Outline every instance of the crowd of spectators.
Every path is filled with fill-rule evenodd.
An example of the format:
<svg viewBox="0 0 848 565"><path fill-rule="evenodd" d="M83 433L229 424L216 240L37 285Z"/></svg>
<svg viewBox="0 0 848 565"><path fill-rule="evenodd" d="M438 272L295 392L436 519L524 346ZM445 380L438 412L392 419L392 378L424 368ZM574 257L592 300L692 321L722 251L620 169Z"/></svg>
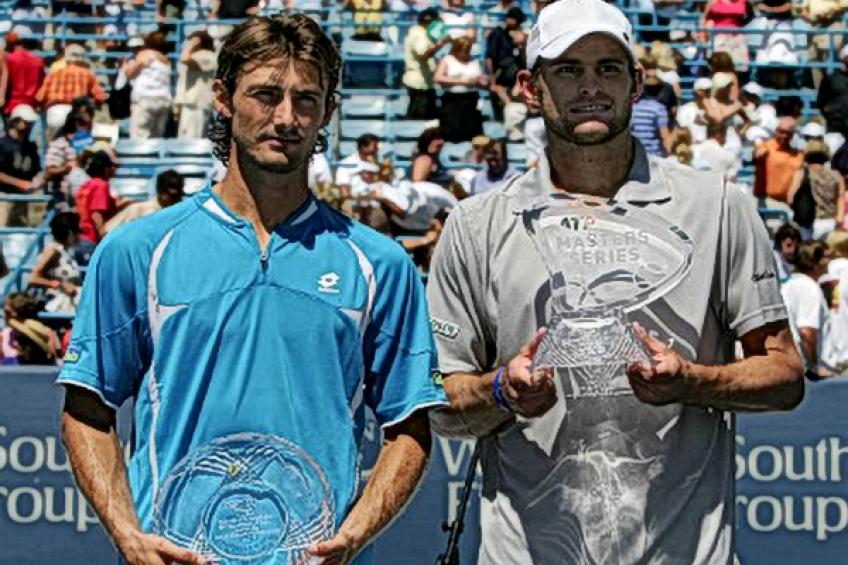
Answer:
<svg viewBox="0 0 848 565"><path fill-rule="evenodd" d="M93 7L83 2L52 3L67 14L118 17L117 24L79 24L79 31L101 37L51 46L58 52L52 62L44 57L46 24L36 21L52 15L26 0L16 5L17 18L0 55L0 104L4 118L0 149L0 192L19 194L47 194L57 211L50 225L53 238L32 267L27 296L45 311L73 313L87 258L101 237L119 225L182 200L183 180L172 171L158 175L156 195L144 203L118 198L109 185L118 164L113 146L123 119L125 134L134 139L207 137L213 116L212 88L218 47L230 21L261 11L310 7L350 14L350 34L332 30L338 41L392 43L404 63L400 79L405 105L393 120L430 120L407 161L384 150L387 142L374 132L359 136L351 155L340 155L335 146L311 160L310 185L319 197L367 224L398 239L426 275L428 261L447 215L460 199L484 193L533 166L546 143L540 109L525 105L517 76L526 66L525 50L530 21L548 2L501 1L480 11L463 0L322 0L301 5L291 0L200 1L158 0L150 26L119 18L142 13L144 2L131 0ZM638 23L648 27L640 32L639 65L644 71L642 96L634 102L631 130L650 153L699 170L714 170L750 195L752 203L787 222L776 233L776 255L783 279L788 283L787 304L799 293L821 298L833 323L817 325L821 344L832 342L824 327L848 326L842 288L848 277L840 266L845 246L845 178L848 173L848 51L841 34L846 6L835 0L804 0L798 6L787 0L641 1L624 3ZM827 344L814 358L804 330L795 334L816 375L842 372L848 357ZM45 209L14 201L0 201L0 226L37 226ZM173 21L182 17L210 22L178 39ZM510 160L510 146L525 144L526 161ZM458 143L470 148L460 160L443 156ZM503 135L485 136L486 120L501 123ZM798 88L817 93L806 109ZM789 307L793 317L810 307ZM801 24L808 42L798 41ZM125 54L120 57L103 57L107 51ZM759 43L751 40L752 30L759 31Z"/></svg>

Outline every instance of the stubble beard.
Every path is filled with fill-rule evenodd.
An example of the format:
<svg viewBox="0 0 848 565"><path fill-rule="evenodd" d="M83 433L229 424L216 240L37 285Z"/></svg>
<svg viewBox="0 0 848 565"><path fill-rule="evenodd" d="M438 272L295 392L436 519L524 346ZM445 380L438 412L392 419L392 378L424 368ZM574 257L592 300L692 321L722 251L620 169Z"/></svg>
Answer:
<svg viewBox="0 0 848 565"><path fill-rule="evenodd" d="M270 162L266 162L256 158L247 148L248 144L244 142L237 137L232 137L235 144L240 165L250 170L266 173L279 174L287 174L299 169L307 163L311 157L311 152L304 156L298 156L288 152L284 153L288 161L284 163ZM310 146L314 145L314 139L312 144L307 144Z"/></svg>

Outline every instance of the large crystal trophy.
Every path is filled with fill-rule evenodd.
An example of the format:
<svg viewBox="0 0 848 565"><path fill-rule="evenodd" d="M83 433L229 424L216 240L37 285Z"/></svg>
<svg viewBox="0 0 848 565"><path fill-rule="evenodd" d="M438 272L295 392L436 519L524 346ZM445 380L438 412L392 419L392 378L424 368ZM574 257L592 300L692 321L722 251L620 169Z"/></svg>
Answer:
<svg viewBox="0 0 848 565"><path fill-rule="evenodd" d="M313 543L332 537L335 525L335 508L333 495L323 471L301 448L283 438L257 434L239 434L219 439L192 452L176 466L166 479L155 500L154 513L156 533L221 565L277 565L309 562L307 550Z"/></svg>
<svg viewBox="0 0 848 565"><path fill-rule="evenodd" d="M633 205L580 198L563 193L545 196L525 213L524 223L547 267L552 295L551 313L546 334L534 358L534 368L562 369L570 382L565 388L566 398L630 395L632 391L621 367L630 362L647 360L647 355L629 323L628 314L669 292L686 274L692 262L693 244L683 231L660 216Z"/></svg>

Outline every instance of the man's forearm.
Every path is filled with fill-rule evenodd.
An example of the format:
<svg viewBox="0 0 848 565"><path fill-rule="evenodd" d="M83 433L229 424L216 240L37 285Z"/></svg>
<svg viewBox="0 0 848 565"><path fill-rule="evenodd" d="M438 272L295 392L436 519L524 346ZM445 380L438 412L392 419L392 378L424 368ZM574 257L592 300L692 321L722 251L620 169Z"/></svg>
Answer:
<svg viewBox="0 0 848 565"><path fill-rule="evenodd" d="M711 366L688 363L684 366L683 372L686 392L682 402L707 406L727 410L759 411L770 410L787 410L796 406L803 397L803 368L797 355L790 352L771 348L766 355L751 356L743 360L725 365Z"/></svg>
<svg viewBox="0 0 848 565"><path fill-rule="evenodd" d="M362 495L345 519L340 529L340 534L346 535L354 540L356 548L360 550L379 534L403 508L411 496L423 475L430 449L431 439L427 411L419 411L400 424L386 430L386 438L370 477Z"/></svg>
<svg viewBox="0 0 848 565"><path fill-rule="evenodd" d="M497 407L492 391L492 385L496 371L484 374L456 373L447 376L444 381L445 391L450 402L450 406L436 410L431 414L431 420L436 431L443 436L450 437L486 436L510 420L512 416Z"/></svg>
<svg viewBox="0 0 848 565"><path fill-rule="evenodd" d="M133 504L119 442L114 427L105 432L81 422L66 412L62 416L62 435L72 469L78 485L120 551L122 541L129 533L141 530L137 515Z"/></svg>

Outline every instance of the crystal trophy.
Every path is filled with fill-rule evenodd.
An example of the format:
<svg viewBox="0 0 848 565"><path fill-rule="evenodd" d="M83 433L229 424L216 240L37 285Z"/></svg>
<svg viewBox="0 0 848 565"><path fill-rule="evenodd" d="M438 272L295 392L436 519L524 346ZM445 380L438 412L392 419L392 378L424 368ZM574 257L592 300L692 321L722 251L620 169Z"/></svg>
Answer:
<svg viewBox="0 0 848 565"><path fill-rule="evenodd" d="M628 362L648 360L647 354L630 326L628 314L665 294L680 282L692 265L693 243L682 230L662 217L639 207L626 204L585 199L563 193L545 196L525 213L524 223L548 270L552 300L547 333L534 356L534 367L564 370L569 381L564 393L567 398L609 396L631 394L631 389L622 369Z"/></svg>
<svg viewBox="0 0 848 565"><path fill-rule="evenodd" d="M244 564L278 565L310 562L307 550L313 543L331 538L335 527L335 507L333 495L323 471L301 448L283 438L258 434L238 434L216 440L192 452L183 459L166 478L154 504L155 533L222 565Z"/></svg>

